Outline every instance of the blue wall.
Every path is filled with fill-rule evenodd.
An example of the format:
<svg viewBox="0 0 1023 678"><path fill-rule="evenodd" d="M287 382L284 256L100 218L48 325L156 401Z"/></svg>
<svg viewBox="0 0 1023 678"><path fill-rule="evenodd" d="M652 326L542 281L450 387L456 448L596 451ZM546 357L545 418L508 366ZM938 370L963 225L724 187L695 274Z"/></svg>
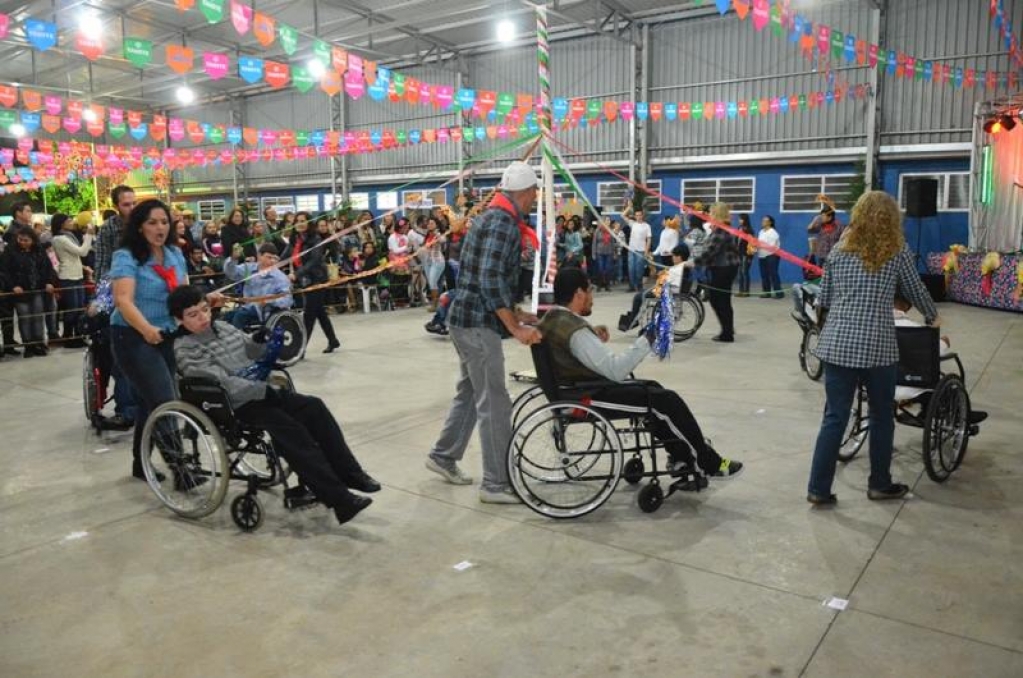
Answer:
<svg viewBox="0 0 1023 678"><path fill-rule="evenodd" d="M663 194L674 201L680 201L682 179L752 177L756 179L754 209L750 215L755 229L759 228L760 219L766 215L774 216L783 248L802 257L807 253L807 228L815 213L781 213L782 175L855 174L854 165L846 163L822 163L810 165L663 171L655 173L652 178L661 180ZM920 220L921 253L947 250L952 243L968 243L969 212L939 212L937 217ZM893 161L883 163L881 169L882 189L898 197L900 176L905 173L936 173L969 171L968 159L939 160ZM578 182L591 201L595 201L598 194L598 182L617 181L615 177L605 174L577 175ZM675 214L680 210L663 200L660 214L647 215L654 228L654 245L664 218ZM371 194L370 208L375 214L381 211L375 203L376 192L395 190L396 185L360 185L355 190ZM781 274L783 282L791 283L802 279L801 271L796 265L782 261ZM905 224L906 236L910 249L915 251L917 243L917 221L909 218ZM276 190L271 192L251 192L250 198L256 199L264 195L287 195L287 191ZM432 184L405 186L405 190L429 190L437 185ZM323 194L322 190L294 190L295 195ZM448 186L447 193L449 201L453 199L456 188ZM848 213L839 213L839 220L848 223ZM753 266L754 279L759 280L757 266ZM492 180L477 185L494 185Z"/></svg>

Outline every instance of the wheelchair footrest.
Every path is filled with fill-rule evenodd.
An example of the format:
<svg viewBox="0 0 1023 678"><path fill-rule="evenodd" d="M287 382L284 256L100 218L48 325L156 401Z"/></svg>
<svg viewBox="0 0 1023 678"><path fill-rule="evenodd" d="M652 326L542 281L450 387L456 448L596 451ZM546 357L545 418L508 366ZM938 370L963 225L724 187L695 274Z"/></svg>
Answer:
<svg viewBox="0 0 1023 678"><path fill-rule="evenodd" d="M698 492L708 487L708 481L707 476L693 472L688 472L673 480L669 488L668 496L677 491L690 492Z"/></svg>
<svg viewBox="0 0 1023 678"><path fill-rule="evenodd" d="M305 510L316 506L320 503L312 494L301 497L284 497L284 506L288 511Z"/></svg>

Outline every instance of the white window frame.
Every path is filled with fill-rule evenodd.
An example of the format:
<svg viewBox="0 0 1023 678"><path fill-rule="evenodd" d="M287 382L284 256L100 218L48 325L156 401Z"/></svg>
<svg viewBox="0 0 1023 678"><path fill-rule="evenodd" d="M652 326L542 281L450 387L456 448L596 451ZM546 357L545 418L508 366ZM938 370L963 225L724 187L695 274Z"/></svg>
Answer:
<svg viewBox="0 0 1023 678"><path fill-rule="evenodd" d="M966 177L968 187L970 173L966 171L951 171L949 172L909 172L900 174L899 179L898 201L902 211L906 211L905 198L905 178L934 178L939 180L938 204L937 208L939 212L965 213L970 211L968 196L966 206L961 208L949 208L949 202L951 179L953 175Z"/></svg>
<svg viewBox="0 0 1023 678"><path fill-rule="evenodd" d="M294 201L296 212L304 211L314 215L320 214L320 198L318 194L313 195L299 195L295 196ZM311 209L301 201L312 202L314 205Z"/></svg>
<svg viewBox="0 0 1023 678"><path fill-rule="evenodd" d="M621 215L622 204L606 206L602 204L601 195L601 188L607 186L622 185L631 189L631 185L627 182L623 181L613 181L609 182L597 182L597 199L594 205L600 209L602 214L607 215ZM663 182L659 179L651 179L646 182L646 187L655 191L659 195L653 196L647 194L645 198L644 205L646 205L646 200L656 200L657 204L657 209L644 209L646 214L661 214L663 207L663 202L661 196L663 189Z"/></svg>
<svg viewBox="0 0 1023 678"><path fill-rule="evenodd" d="M686 184L698 182L715 182L714 193L714 200L710 203L705 203L704 208L708 209L713 202L729 202L732 213L749 213L754 211L756 205L757 189L757 176L711 176L707 177L694 177L680 181L680 201L684 204L691 206L692 202L686 198ZM745 205L739 206L721 198L722 183L728 181L751 181L751 197L748 209Z"/></svg>
<svg viewBox="0 0 1023 678"><path fill-rule="evenodd" d="M370 210L370 192L355 192L353 191L348 194L347 198L350 203L351 209L355 211L366 211Z"/></svg>
<svg viewBox="0 0 1023 678"><path fill-rule="evenodd" d="M850 173L834 173L830 174L812 174L782 175L780 179L779 213L806 214L819 213L824 203L818 203L820 206L810 209L785 209L786 181L790 179L818 179L820 183L816 194L823 194L827 195L825 184L828 178L847 178L852 180L856 179L857 175ZM828 196L830 197L843 199L847 196Z"/></svg>
<svg viewBox="0 0 1023 678"><path fill-rule="evenodd" d="M376 193L375 198L375 205L378 211L383 212L389 212L397 209L400 204L399 199L399 195L397 191L381 191ZM386 205L381 203L381 196L387 196L390 198L386 201Z"/></svg>
<svg viewBox="0 0 1023 678"><path fill-rule="evenodd" d="M297 211L295 204L295 200L294 196L268 196L260 199L260 214L263 214L267 207L273 206L277 212L281 215L288 213L293 213Z"/></svg>
<svg viewBox="0 0 1023 678"><path fill-rule="evenodd" d="M401 194L401 204L405 211L426 210L438 205L447 204L447 191L443 188L433 188L431 189L421 189L403 190ZM409 198L416 194L418 194L423 198L422 202L412 205L406 204ZM437 200L442 194L442 197L439 202Z"/></svg>
<svg viewBox="0 0 1023 678"><path fill-rule="evenodd" d="M200 221L206 222L213 221L227 215L227 205L226 200L218 199L212 199L208 200L201 200L197 201L196 208L197 216ZM204 210L209 210L209 212L204 214Z"/></svg>

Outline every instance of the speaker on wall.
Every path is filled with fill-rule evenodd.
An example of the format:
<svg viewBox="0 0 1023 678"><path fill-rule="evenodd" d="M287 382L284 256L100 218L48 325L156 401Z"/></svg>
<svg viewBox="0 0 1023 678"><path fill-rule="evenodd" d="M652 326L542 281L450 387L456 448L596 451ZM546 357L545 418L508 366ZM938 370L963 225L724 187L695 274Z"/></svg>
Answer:
<svg viewBox="0 0 1023 678"><path fill-rule="evenodd" d="M932 217L937 215L937 201L938 179L915 177L906 179L906 213L908 217Z"/></svg>

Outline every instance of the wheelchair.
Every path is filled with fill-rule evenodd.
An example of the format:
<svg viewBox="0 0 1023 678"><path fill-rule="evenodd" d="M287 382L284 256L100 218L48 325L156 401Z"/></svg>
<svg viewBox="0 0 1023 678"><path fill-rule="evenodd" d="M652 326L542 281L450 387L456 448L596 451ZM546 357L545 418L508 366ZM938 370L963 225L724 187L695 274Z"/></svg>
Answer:
<svg viewBox="0 0 1023 678"><path fill-rule="evenodd" d="M819 340L820 332L817 322L817 314L815 308L818 286L809 284L793 286L793 296L796 308L792 313L793 318L802 331L802 337L798 356L801 368L812 381L819 381L823 373L823 365L814 353Z"/></svg>
<svg viewBox="0 0 1023 678"><path fill-rule="evenodd" d="M675 341L679 342L687 340L695 335L703 324L705 317L705 307L703 302L696 294L686 291L682 291L672 295L672 307L674 319L673 332ZM654 298L644 299L644 304L639 313L639 327L645 327L653 320L656 307L660 302L659 296Z"/></svg>
<svg viewBox="0 0 1023 678"><path fill-rule="evenodd" d="M896 423L923 429L922 455L926 473L934 482L943 483L959 468L966 453L969 438L979 433L979 422L971 424L971 404L964 380L963 364L955 352L941 356L939 329L926 327L897 327L897 337L900 351L898 385L925 390L919 396L893 403ZM839 454L839 460L846 464L854 459L869 435L869 414L865 389L862 384L858 388ZM942 371L941 363L953 363L952 371Z"/></svg>
<svg viewBox="0 0 1023 678"><path fill-rule="evenodd" d="M513 404L513 431L506 460L512 488L525 505L538 514L555 519L577 518L596 510L613 494L622 479L631 486L650 479L638 492L638 505L643 512L654 513L675 491L698 491L708 485L706 477L693 471L674 476L658 467L656 451L665 447L649 431L646 421L653 416L650 410L638 413L596 408L589 401L587 391L608 386L606 381L562 384L558 381L549 345L543 342L530 347L539 384L522 393ZM664 476L671 478L666 494L659 479ZM649 455L650 467L648 471L643 454Z"/></svg>
<svg viewBox="0 0 1023 678"><path fill-rule="evenodd" d="M277 362L284 367L289 367L299 362L304 354L307 341L307 337L304 325L302 311L295 309L282 309L263 307L260 312L263 317L260 323L248 325L244 328L245 333L252 334L264 330L269 334L273 332L276 327L281 326L284 332L284 341Z"/></svg>
<svg viewBox="0 0 1023 678"><path fill-rule="evenodd" d="M285 508L292 510L309 507L316 503L288 488L290 471L277 453L266 431L238 422L225 390L215 380L183 376L179 380L180 400L165 403L154 410L145 423L141 444L142 465L147 483L163 504L177 515L191 519L200 519L213 513L222 505L232 480L244 482L247 490L235 496L230 505L231 518L243 532L257 531L264 519L264 509L257 495L260 490L283 486ZM290 375L281 368L271 374L269 384L293 391Z"/></svg>

